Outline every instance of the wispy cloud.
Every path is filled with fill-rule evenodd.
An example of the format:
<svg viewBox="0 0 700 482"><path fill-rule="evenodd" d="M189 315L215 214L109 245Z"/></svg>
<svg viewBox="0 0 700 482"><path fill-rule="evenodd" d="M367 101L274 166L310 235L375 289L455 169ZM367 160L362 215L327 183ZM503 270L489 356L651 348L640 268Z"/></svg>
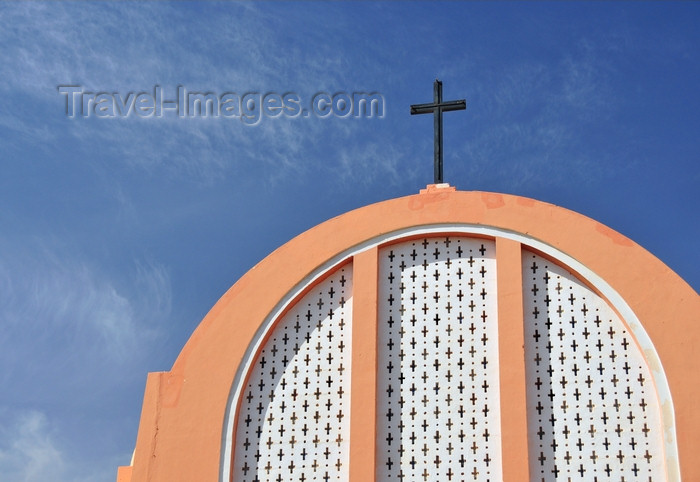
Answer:
<svg viewBox="0 0 700 482"><path fill-rule="evenodd" d="M390 184L395 184L403 180L415 178L416 174L413 163L409 162L407 151L391 143L380 140L375 140L353 145L348 148L340 150L336 154L338 159L334 166L334 170L339 168L340 174L338 178L345 183L357 186L366 185L379 181Z"/></svg>
<svg viewBox="0 0 700 482"><path fill-rule="evenodd" d="M32 482L45 481L98 481L113 477L116 465L129 462L122 446L116 450L108 444L94 444L96 461L86 453L93 442L78 441L87 437L83 427L97 427L119 433L125 419L120 392L136 383L140 387L145 373L144 360L151 359L163 344L164 327L171 316L172 296L169 274L164 266L148 261L136 261L121 272L111 272L47 235L43 240L34 238L0 237L0 369L0 384L3 388L0 407L0 479ZM136 366L142 375L135 378L130 375ZM105 449L114 451L107 458L104 454ZM93 413L95 405L103 408Z"/></svg>
<svg viewBox="0 0 700 482"><path fill-rule="evenodd" d="M556 183L574 178L584 183L596 180L600 175L609 175L613 169L624 170L632 160L618 159L616 163L606 162L612 154L601 152L590 141L592 134L601 118L608 118L619 106L619 102L612 93L610 85L617 71L604 50L594 42L583 39L574 50L560 52L553 68L550 58L547 64L530 59L517 62L497 74L493 72L474 76L473 94L476 105L470 113L476 120L476 129L468 135L461 148L461 157L468 161L464 168L470 178L485 180L495 178L508 183L507 189L521 191L525 187Z"/></svg>
<svg viewBox="0 0 700 482"><path fill-rule="evenodd" d="M65 463L64 456L59 449L52 430L46 416L41 412L29 410L13 414L17 417L11 421L4 417L7 424L0 423L0 470L3 480L22 482L53 481L64 480Z"/></svg>
<svg viewBox="0 0 700 482"><path fill-rule="evenodd" d="M36 240L31 240L21 247L14 241L2 240L0 254L0 315L4 328L0 337L5 348L0 356L4 366L13 368L5 372L23 376L38 376L49 379L57 374L52 371L72 370L87 365L94 369L113 370L126 363L155 336L172 309L169 276L162 266L145 263L136 263L128 280L113 278L79 256ZM38 365L39 360L25 363L21 354L37 349L46 357L60 361L49 366Z"/></svg>
<svg viewBox="0 0 700 482"><path fill-rule="evenodd" d="M55 90L58 85L78 84L91 91L128 92L150 91L156 83L171 94L180 83L190 90L243 93L248 92L295 91L307 101L319 90L365 88L347 85L348 60L337 55L339 43L324 30L307 25L322 22L323 12L304 16L252 4L230 4L223 15L214 4L206 15L165 4L4 4L0 9L5 24L22 26L0 30L0 71L3 89L15 99L32 99L48 113L44 118L23 119L19 105L0 115L0 124L22 133L32 132L45 143L55 142L57 137L65 135L77 140L76 148L88 157L110 163L115 168L122 166L206 183L229 176L251 173L270 182L287 175L315 170L316 166L308 166L311 157L298 155L310 146L309 139L328 141L329 132L345 141L358 131L358 123L265 118L257 127L246 126L236 119L184 119L178 118L140 119L69 119L59 117L66 99ZM318 36L317 48L311 51L278 33L282 23L296 22L306 35ZM31 18L31 24L21 20Z"/></svg>
<svg viewBox="0 0 700 482"><path fill-rule="evenodd" d="M61 431L53 419L43 411L31 409L17 408L10 409L0 408L0 477L3 481L14 482L101 482L114 480L117 466L128 463L128 456L109 457L110 464L98 464L93 460L85 460L84 454L71 451L70 435Z"/></svg>

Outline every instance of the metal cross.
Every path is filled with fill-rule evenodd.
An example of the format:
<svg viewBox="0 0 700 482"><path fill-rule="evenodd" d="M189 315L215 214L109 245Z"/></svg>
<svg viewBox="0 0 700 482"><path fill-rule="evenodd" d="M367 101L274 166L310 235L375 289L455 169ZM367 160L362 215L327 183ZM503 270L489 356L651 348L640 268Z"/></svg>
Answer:
<svg viewBox="0 0 700 482"><path fill-rule="evenodd" d="M411 105L411 115L430 113L434 113L434 182L438 184L443 182L443 138L442 115L443 112L466 109L466 99L442 102L442 82L436 79L434 83L434 101L430 104L419 104Z"/></svg>

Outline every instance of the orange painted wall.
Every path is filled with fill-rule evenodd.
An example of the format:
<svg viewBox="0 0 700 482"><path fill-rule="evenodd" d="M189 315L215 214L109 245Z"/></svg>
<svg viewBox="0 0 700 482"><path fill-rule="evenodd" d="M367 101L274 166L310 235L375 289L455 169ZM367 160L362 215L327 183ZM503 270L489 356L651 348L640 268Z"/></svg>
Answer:
<svg viewBox="0 0 700 482"><path fill-rule="evenodd" d="M675 406L679 454L683 480L700 480L700 459L696 455L700 440L700 412L694 406L700 398L700 373L697 362L700 343L700 298L694 290L654 256L627 238L589 218L556 206L520 197L493 193L456 191L452 188L430 187L419 194L370 205L329 220L298 236L275 251L255 266L224 294L195 330L169 372L149 374L131 474L129 469L120 468L118 481L218 481L223 423L230 390L237 369L257 329L278 303L302 279L334 256L370 238L410 227L442 223L480 224L522 233L553 246L590 268L623 297L641 321L655 346L665 370Z"/></svg>

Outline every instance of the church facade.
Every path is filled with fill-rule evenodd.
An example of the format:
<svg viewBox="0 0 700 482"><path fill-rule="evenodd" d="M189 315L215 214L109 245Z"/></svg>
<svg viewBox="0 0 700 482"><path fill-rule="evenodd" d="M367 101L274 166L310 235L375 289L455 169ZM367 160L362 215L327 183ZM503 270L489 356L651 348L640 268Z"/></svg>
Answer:
<svg viewBox="0 0 700 482"><path fill-rule="evenodd" d="M700 480L700 462L695 455L700 444L700 377L697 360L700 343L700 299L692 288L655 257L622 235L586 217L546 203L504 194L458 191L445 184L435 184L415 195L367 206L325 222L275 250L228 290L197 328L169 372L149 373L132 465L119 468L117 482L168 481L543 481L566 480L656 481Z"/></svg>

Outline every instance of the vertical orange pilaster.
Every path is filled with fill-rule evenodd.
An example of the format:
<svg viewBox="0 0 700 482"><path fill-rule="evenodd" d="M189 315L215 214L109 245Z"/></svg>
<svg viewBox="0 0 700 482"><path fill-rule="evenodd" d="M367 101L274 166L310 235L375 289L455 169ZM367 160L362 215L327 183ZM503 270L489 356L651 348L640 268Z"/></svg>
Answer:
<svg viewBox="0 0 700 482"><path fill-rule="evenodd" d="M349 473L351 482L375 482L376 436L376 424L377 322L378 251L376 247L355 255L353 262L353 300L352 345L351 408L350 439L350 464Z"/></svg>
<svg viewBox="0 0 700 482"><path fill-rule="evenodd" d="M160 394L164 372L150 372L147 377L141 416L133 458L129 482L147 482L154 479L153 474L156 469L158 460L156 455L159 420L161 404Z"/></svg>
<svg viewBox="0 0 700 482"><path fill-rule="evenodd" d="M503 476L503 482L519 482L529 478L525 357L524 352L523 299L521 254L521 243L503 238L496 238L498 311L499 361Z"/></svg>

